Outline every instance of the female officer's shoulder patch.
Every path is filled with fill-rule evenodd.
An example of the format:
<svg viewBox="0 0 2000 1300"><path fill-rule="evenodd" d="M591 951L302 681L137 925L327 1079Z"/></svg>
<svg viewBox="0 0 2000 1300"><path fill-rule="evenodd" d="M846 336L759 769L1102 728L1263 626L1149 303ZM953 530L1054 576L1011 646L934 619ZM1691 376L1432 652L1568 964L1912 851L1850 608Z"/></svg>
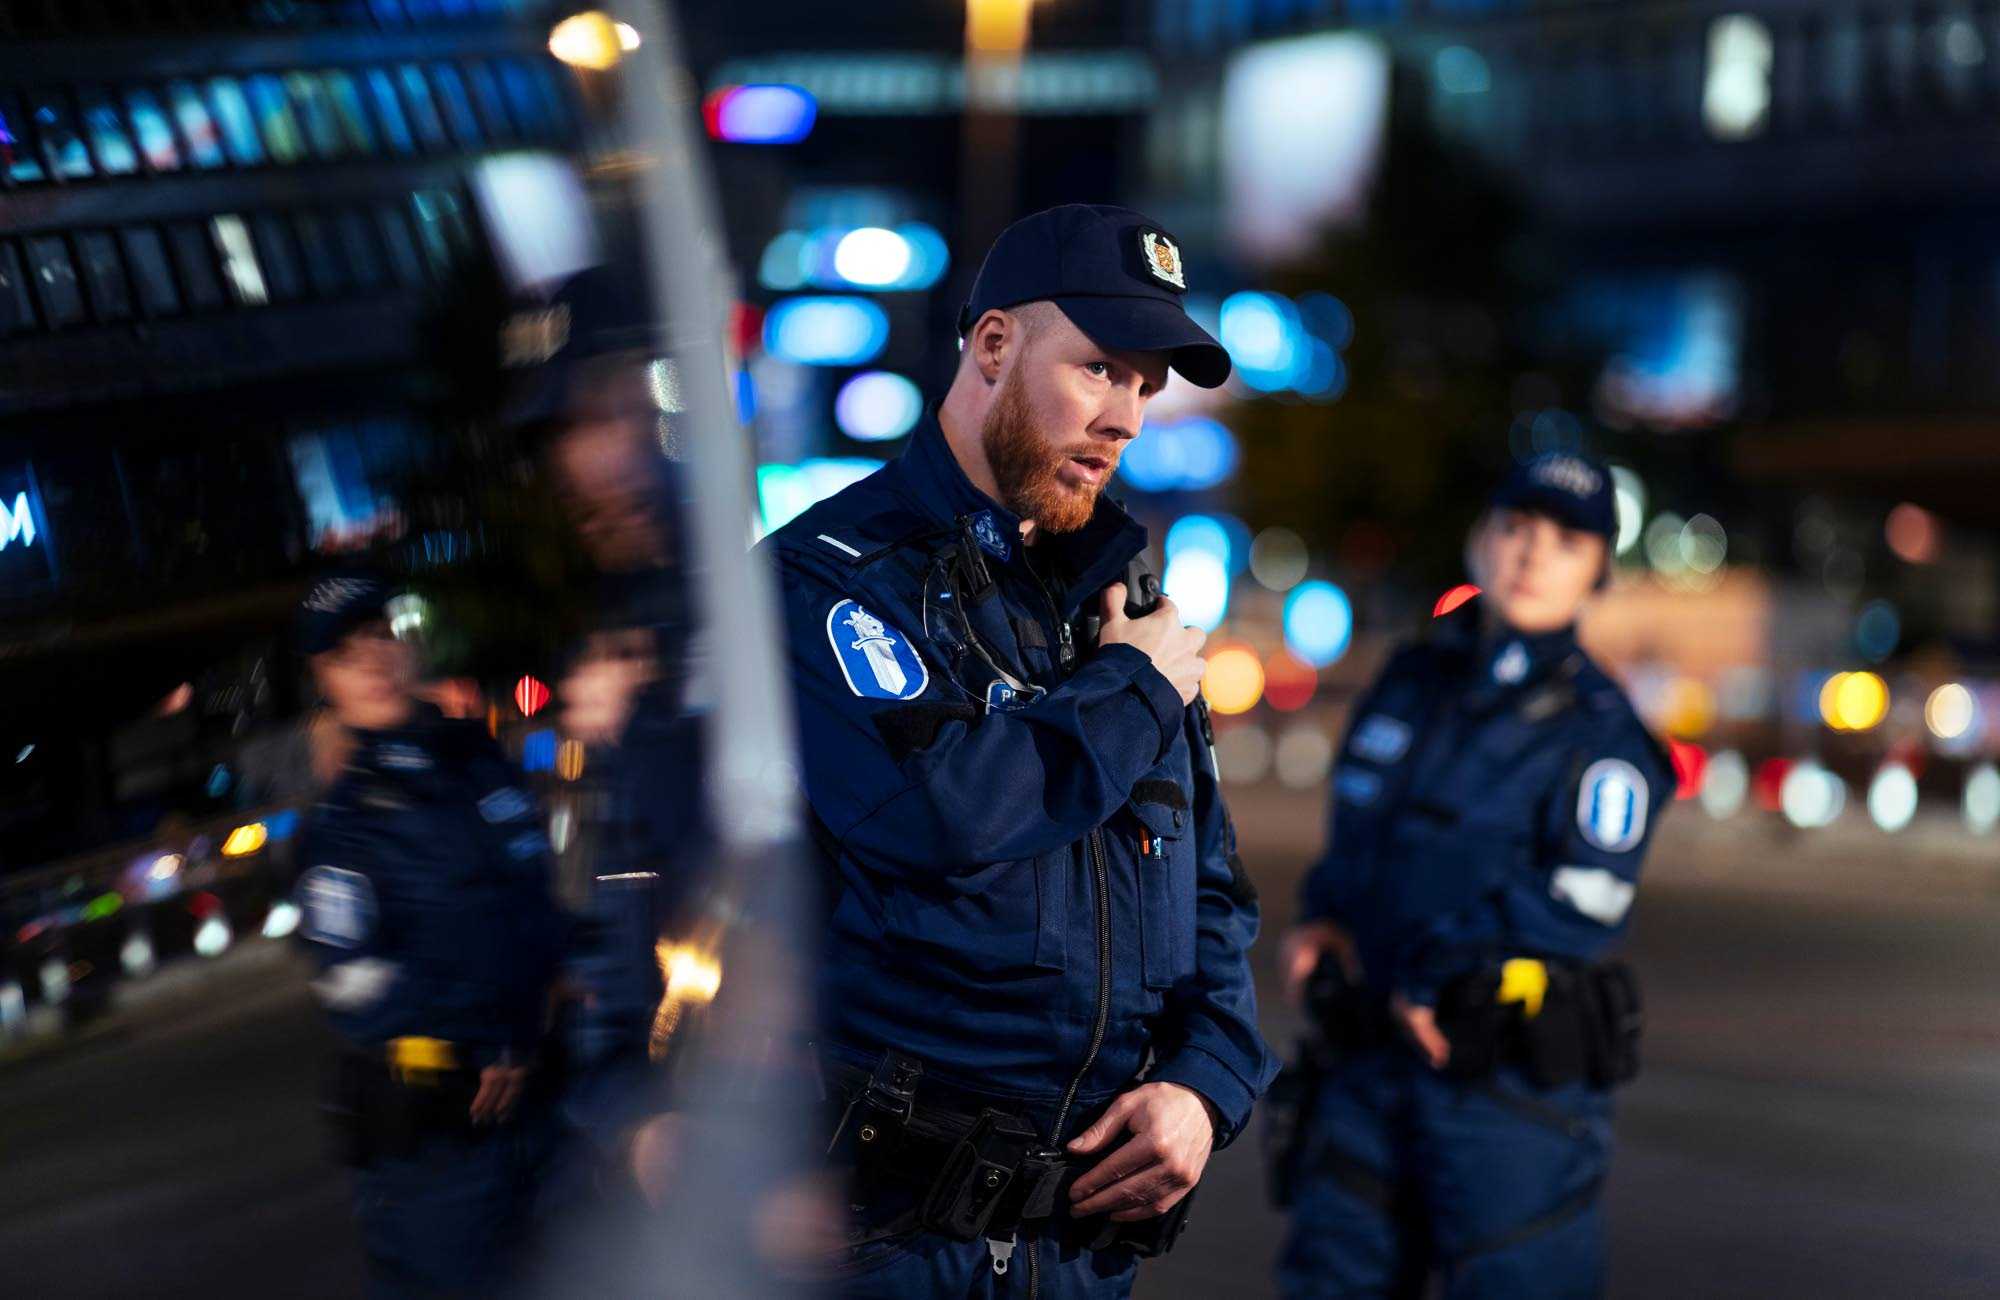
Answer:
<svg viewBox="0 0 2000 1300"><path fill-rule="evenodd" d="M928 670L912 642L904 635L848 598L836 602L827 614L827 635L844 679L855 695L867 698L910 700L922 694L928 685Z"/></svg>
<svg viewBox="0 0 2000 1300"><path fill-rule="evenodd" d="M1591 846L1608 853L1623 853L1635 847L1645 835L1651 788L1636 766L1619 758L1602 758L1591 764L1584 772L1580 782L1576 818L1579 831Z"/></svg>
<svg viewBox="0 0 2000 1300"><path fill-rule="evenodd" d="M300 878L297 889L304 911L302 934L308 941L340 948L358 948L374 931L378 909L373 887L367 876L359 872L322 865L310 869Z"/></svg>

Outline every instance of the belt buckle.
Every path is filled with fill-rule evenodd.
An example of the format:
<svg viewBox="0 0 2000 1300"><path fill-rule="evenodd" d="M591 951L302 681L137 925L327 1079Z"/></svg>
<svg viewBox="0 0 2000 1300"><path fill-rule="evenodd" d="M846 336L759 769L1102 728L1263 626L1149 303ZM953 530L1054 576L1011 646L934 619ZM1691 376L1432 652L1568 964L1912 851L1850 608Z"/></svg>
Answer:
<svg viewBox="0 0 2000 1300"><path fill-rule="evenodd" d="M990 1238L1011 1237L1022 1218L1018 1203L1004 1216L996 1214L1023 1170L1025 1158L1038 1141L1035 1132L1020 1121L995 1110L986 1110L953 1150L926 1198L924 1220L938 1231L967 1242L983 1234Z"/></svg>

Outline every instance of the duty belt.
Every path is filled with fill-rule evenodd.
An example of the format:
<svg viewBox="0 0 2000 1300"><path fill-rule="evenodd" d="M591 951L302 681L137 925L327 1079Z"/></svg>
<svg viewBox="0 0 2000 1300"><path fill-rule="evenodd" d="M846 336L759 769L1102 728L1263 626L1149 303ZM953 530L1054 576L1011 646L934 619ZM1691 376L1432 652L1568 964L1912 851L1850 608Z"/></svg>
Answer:
<svg viewBox="0 0 2000 1300"><path fill-rule="evenodd" d="M1102 1156L1072 1157L1046 1143L1032 1125L1019 1116L988 1107L973 1115L915 1099L922 1063L890 1051L871 1073L826 1061L821 1069L834 1093L846 1099L827 1152L837 1163L851 1163L862 1185L891 1182L916 1190L921 1200L901 1227L918 1226L967 1242L983 1237L996 1244L996 1268L1005 1259L997 1247L1025 1227L1047 1233L1060 1231L1075 1244L1091 1250L1120 1245L1146 1257L1170 1250L1183 1225L1191 1194L1160 1218L1130 1223L1113 1222L1107 1215L1070 1219L1067 1187Z"/></svg>

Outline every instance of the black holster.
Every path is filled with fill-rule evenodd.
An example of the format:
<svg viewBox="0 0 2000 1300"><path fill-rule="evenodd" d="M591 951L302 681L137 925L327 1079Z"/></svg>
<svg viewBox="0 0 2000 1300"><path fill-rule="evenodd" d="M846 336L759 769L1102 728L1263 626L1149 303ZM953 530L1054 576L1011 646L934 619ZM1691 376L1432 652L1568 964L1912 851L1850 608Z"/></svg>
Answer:
<svg viewBox="0 0 2000 1300"><path fill-rule="evenodd" d="M1448 982L1441 990L1436 1011L1438 1027L1452 1046L1447 1073L1468 1080L1484 1080L1505 1064L1517 1067L1538 1087L1550 1088L1584 1081L1597 1088L1617 1087L1637 1076L1643 1023L1638 982L1632 969L1622 961L1592 965L1546 961L1548 981L1538 1014L1529 1016L1521 1004L1496 1001L1502 977L1499 964L1492 964Z"/></svg>
<svg viewBox="0 0 2000 1300"><path fill-rule="evenodd" d="M423 1136L440 1133L473 1134L469 1108L477 1087L477 1075L470 1071L451 1071L422 1086L400 1083L378 1055L348 1048L337 1053L330 1065L321 1109L329 1124L333 1157L341 1164L363 1169L382 1159L409 1158L415 1154Z"/></svg>
<svg viewBox="0 0 2000 1300"><path fill-rule="evenodd" d="M1300 1178L1308 1155L1318 1095L1327 1073L1327 1053L1323 1045L1309 1038L1300 1042L1296 1059L1282 1069L1262 1101L1262 1144L1266 1167L1268 1195L1275 1208L1288 1209L1294 1204Z"/></svg>

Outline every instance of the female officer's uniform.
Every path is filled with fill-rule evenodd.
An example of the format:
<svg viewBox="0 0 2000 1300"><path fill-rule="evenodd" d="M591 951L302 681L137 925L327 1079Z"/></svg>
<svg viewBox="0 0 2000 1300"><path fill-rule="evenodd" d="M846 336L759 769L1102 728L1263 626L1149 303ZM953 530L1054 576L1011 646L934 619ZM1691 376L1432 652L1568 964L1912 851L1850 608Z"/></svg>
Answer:
<svg viewBox="0 0 2000 1300"><path fill-rule="evenodd" d="M1428 1272L1442 1271L1450 1297L1591 1296L1602 1290L1600 1189L1611 1151L1609 1088L1636 1068L1637 995L1624 967L1591 965L1623 932L1656 815L1673 796L1672 765L1613 682L1579 648L1572 629L1536 636L1482 632L1478 601L1436 621L1431 638L1400 650L1357 706L1334 778L1334 833L1304 885L1301 921L1331 920L1354 939L1364 978L1352 988L1324 963L1308 996L1326 1032L1296 1072L1300 1135L1279 1178L1295 1214L1279 1273L1287 1296L1418 1295ZM1546 457L1520 466L1495 497L1494 506L1534 510L1609 538L1615 528L1608 474L1578 457ZM1397 1035L1387 1005L1392 993L1436 1009L1453 1057L1440 1072Z"/></svg>

